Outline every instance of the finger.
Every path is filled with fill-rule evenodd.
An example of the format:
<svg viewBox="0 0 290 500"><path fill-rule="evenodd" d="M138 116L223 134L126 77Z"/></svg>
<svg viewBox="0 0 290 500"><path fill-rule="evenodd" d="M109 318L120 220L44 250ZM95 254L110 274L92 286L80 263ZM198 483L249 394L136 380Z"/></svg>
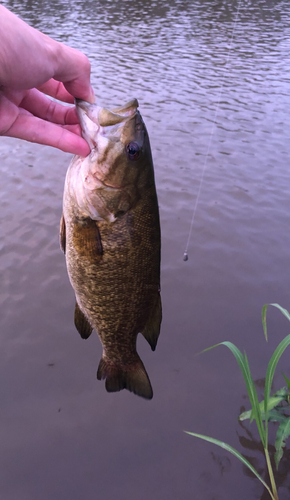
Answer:
<svg viewBox="0 0 290 500"><path fill-rule="evenodd" d="M31 89L33 90L28 91L18 106L25 109L34 115L45 120L62 125L79 124L79 119L76 112L75 107L66 106L52 100L36 89ZM9 92L7 96L9 99Z"/></svg>
<svg viewBox="0 0 290 500"><path fill-rule="evenodd" d="M39 91L52 97L61 101L68 103L74 103L74 98L65 88L62 82L57 81L53 79L51 79L36 88L39 90Z"/></svg>
<svg viewBox="0 0 290 500"><path fill-rule="evenodd" d="M54 75L55 79L62 82L69 93L75 97L79 98L91 103L95 102L94 92L91 86L90 81L91 66L89 60L84 54L73 48L61 44L61 48L57 62L57 66Z"/></svg>
<svg viewBox="0 0 290 500"><path fill-rule="evenodd" d="M1 38L0 51L1 55L0 78L2 87L6 89L25 90L40 86L52 78L64 83L69 94L89 102L94 102L94 94L90 82L90 63L87 57L79 51L54 40L30 26L0 5L0 18L4 20L4 28L1 32ZM31 58L31 49L34 53Z"/></svg>
<svg viewBox="0 0 290 500"><path fill-rule="evenodd" d="M17 118L19 111L18 107L10 100L4 96L2 92L0 92L0 136L5 134L9 129L13 123Z"/></svg>
<svg viewBox="0 0 290 500"><path fill-rule="evenodd" d="M24 112L20 112L18 116L7 132L3 135L11 137L14 137L36 143L51 146L60 149L60 150L85 157L90 153L90 149L86 141L80 136L61 126L54 123L48 122Z"/></svg>
<svg viewBox="0 0 290 500"><path fill-rule="evenodd" d="M75 80L68 82L64 82L64 85L68 92L75 97L83 100L91 104L94 104L96 99L94 91L92 87L90 86L89 90L84 86L83 81L81 78L76 78Z"/></svg>

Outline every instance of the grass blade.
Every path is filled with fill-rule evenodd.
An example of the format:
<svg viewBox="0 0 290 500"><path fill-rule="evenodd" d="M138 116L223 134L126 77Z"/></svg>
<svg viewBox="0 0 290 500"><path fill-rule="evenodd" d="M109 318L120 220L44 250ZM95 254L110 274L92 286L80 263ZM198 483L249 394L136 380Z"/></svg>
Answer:
<svg viewBox="0 0 290 500"><path fill-rule="evenodd" d="M290 391L290 381L283 372L282 374L286 382L288 390Z"/></svg>
<svg viewBox="0 0 290 500"><path fill-rule="evenodd" d="M267 417L269 400L271 388L276 367L279 360L281 356L290 343L290 334L282 340L275 350L271 358L267 368L265 383L264 405L266 438L267 438L267 424L268 426Z"/></svg>
<svg viewBox="0 0 290 500"><path fill-rule="evenodd" d="M219 344L224 345L229 348L234 355L239 365L243 375L246 385L247 390L252 408L252 412L253 418L255 418L259 433L263 446L265 446L266 440L265 431L262 418L257 394L256 390L251 374L248 361L246 355L243 355L239 349L233 344L231 342L226 341Z"/></svg>
<svg viewBox="0 0 290 500"><path fill-rule="evenodd" d="M247 354L243 355L239 349L232 343L228 341L225 341L210 347L201 352L205 352L214 348L221 345L228 347L231 351L235 357L242 372L246 385L247 390L252 408L253 411L252 416L252 420L255 419L263 446L265 447L267 441L266 439L265 430L262 417L257 394L256 390L251 374L248 361L246 355Z"/></svg>
<svg viewBox="0 0 290 500"><path fill-rule="evenodd" d="M280 304L275 303L271 303L270 305L280 310L283 315L290 321L290 313L284 308L279 305Z"/></svg>
<svg viewBox="0 0 290 500"><path fill-rule="evenodd" d="M287 310L276 303L273 303L269 304L265 304L262 309L262 322L264 334L267 341L268 341L267 333L267 329L266 316L268 306L270 305L280 310L280 311L290 322L290 314Z"/></svg>
<svg viewBox="0 0 290 500"><path fill-rule="evenodd" d="M251 423L255 418L258 429L263 445L265 445L266 441L265 431L264 429L262 416L256 389L252 378L246 353L245 353L244 357L245 361L245 365L248 373L248 377L251 383L252 395L249 394L249 397L253 396L253 401L250 399L252 406L252 413L250 421Z"/></svg>
<svg viewBox="0 0 290 500"><path fill-rule="evenodd" d="M266 314L267 310L269 304L265 304L262 309L262 321L263 329L266 340L268 342L267 331Z"/></svg>
<svg viewBox="0 0 290 500"><path fill-rule="evenodd" d="M185 431L188 434L192 436L197 437L204 440L216 445L228 451L239 459L242 463L248 467L251 471L260 481L267 490L271 496L272 500L276 500L275 499L269 487L256 470L250 463L250 462L243 457L236 449L227 444L223 442L207 436Z"/></svg>

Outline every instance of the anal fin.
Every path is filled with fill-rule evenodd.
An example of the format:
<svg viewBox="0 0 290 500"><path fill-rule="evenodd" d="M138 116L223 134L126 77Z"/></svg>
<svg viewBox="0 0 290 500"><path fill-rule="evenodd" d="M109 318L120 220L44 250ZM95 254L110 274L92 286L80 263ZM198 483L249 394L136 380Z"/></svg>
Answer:
<svg viewBox="0 0 290 500"><path fill-rule="evenodd" d="M75 308L74 321L76 328L83 339L87 339L91 334L93 329L89 322L83 313L80 309L78 303L76 302Z"/></svg>
<svg viewBox="0 0 290 500"><path fill-rule="evenodd" d="M155 350L160 332L160 328L162 319L162 309L160 293L158 291L158 295L156 301L143 331L141 332L144 337L148 342L153 352Z"/></svg>

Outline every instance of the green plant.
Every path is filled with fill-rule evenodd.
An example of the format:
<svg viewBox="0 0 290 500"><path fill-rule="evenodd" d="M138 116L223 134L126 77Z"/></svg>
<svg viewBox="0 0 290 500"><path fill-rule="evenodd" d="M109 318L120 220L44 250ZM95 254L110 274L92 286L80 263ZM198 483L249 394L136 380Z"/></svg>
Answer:
<svg viewBox="0 0 290 500"><path fill-rule="evenodd" d="M290 380L284 375L287 385L288 386L283 387L270 397L268 401L268 422L278 422L279 424L276 435L275 445L276 451L274 456L276 467L278 470L279 463L283 455L283 449L286 440L290 434ZM243 412L239 417L239 420L242 421L248 419L252 419L252 410ZM265 420L264 405L264 399L260 404L262 419Z"/></svg>
<svg viewBox="0 0 290 500"><path fill-rule="evenodd" d="M275 350L268 364L265 381L264 399L260 404L259 402L256 389L253 381L246 353L242 354L240 350L232 343L227 341L220 343L205 350L204 352L220 345L224 345L229 348L234 355L242 372L246 385L252 409L248 412L243 413L240 417L240 419L250 418L251 422L255 420L263 447L270 479L271 489L253 466L239 452L229 445L223 442L204 435L194 433L185 431L186 433L217 445L228 451L238 458L245 465L249 468L252 472L261 482L268 491L273 500L279 500L273 471L268 450L268 421L275 421L279 422L275 446L276 446L275 460L277 468L283 453L283 449L286 440L290 433L290 419L288 414L290 393L290 381L284 376L288 388L284 388L277 392L274 396L270 397L271 388L276 367L281 356L290 343L290 335L287 335L280 343ZM262 308L262 321L265 338L267 339L267 333L266 314L269 303ZM289 312L278 304L270 304L279 309L286 318L290 321L290 316ZM282 401L288 402L288 408L283 405Z"/></svg>

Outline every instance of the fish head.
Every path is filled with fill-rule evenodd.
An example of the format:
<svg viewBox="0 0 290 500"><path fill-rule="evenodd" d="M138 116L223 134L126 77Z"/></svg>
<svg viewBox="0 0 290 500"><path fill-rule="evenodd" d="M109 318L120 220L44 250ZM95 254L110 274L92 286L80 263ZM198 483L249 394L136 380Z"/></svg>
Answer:
<svg viewBox="0 0 290 500"><path fill-rule="evenodd" d="M151 151L146 127L138 110L138 102L135 98L123 106L111 110L76 99L76 107L80 122L83 136L91 148L91 152L85 159L82 166L85 189L96 194L93 202L91 193L91 204L99 206L100 202L107 208L114 219L117 213L128 211L140 196L140 190L146 181L146 169L152 165Z"/></svg>

